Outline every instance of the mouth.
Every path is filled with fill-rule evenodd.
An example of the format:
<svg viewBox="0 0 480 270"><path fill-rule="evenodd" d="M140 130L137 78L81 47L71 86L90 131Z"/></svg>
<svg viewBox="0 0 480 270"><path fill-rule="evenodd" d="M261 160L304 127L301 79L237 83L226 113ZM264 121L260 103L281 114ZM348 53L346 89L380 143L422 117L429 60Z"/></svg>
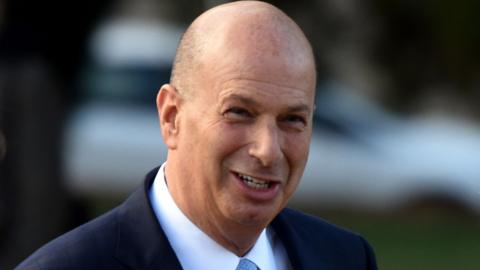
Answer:
<svg viewBox="0 0 480 270"><path fill-rule="evenodd" d="M282 181L272 177L262 177L249 175L242 173L231 171L232 175L237 179L236 183L238 183L240 194L251 200L258 202L270 202L276 198L277 198L281 190L281 185Z"/></svg>
<svg viewBox="0 0 480 270"><path fill-rule="evenodd" d="M245 185L251 188L259 190L264 190L268 189L272 187L274 183L273 181L263 180L256 178L252 176L247 175L238 173L235 172L235 175L242 180Z"/></svg>

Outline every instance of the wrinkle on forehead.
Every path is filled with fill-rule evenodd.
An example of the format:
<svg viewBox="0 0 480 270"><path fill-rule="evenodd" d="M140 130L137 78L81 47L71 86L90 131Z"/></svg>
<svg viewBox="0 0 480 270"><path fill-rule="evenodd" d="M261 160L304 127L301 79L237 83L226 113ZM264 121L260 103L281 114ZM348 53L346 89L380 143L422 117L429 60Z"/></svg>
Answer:
<svg viewBox="0 0 480 270"><path fill-rule="evenodd" d="M230 99L235 99L245 101L244 103L254 105L259 105L260 100L266 101L269 106L277 105L280 107L287 106L289 110L294 110L298 111L301 109L310 113L312 111L313 101L312 93L304 89L288 86L284 86L269 82L249 80L231 80L222 85L221 90L217 93L216 100L222 103ZM276 100L277 102L272 103L271 100Z"/></svg>
<svg viewBox="0 0 480 270"><path fill-rule="evenodd" d="M272 81L252 78L246 77L235 77L235 78L227 80L222 81L221 84L216 86L220 89L219 96L224 94L223 93L228 90L235 90L235 88L248 90L250 88L254 85L260 89L272 88L272 87L276 89L275 94L290 93L293 95L305 96L308 97L308 89L307 84L303 85L295 84L296 85L287 84L283 84L278 81ZM262 91L259 92L262 93Z"/></svg>

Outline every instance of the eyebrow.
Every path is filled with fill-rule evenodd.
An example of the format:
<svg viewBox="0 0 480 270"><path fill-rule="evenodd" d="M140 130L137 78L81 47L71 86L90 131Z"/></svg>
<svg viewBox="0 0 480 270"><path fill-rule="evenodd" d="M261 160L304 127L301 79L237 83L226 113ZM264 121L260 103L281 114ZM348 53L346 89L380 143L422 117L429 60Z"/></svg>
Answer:
<svg viewBox="0 0 480 270"><path fill-rule="evenodd" d="M231 99L233 99L243 103L250 106L258 106L259 104L258 102L251 98L236 94L231 94L233 95L228 96L224 101ZM304 112L304 111L308 113L310 112L310 109L308 105L304 104L297 104L299 105L289 106L287 110L289 112Z"/></svg>
<svg viewBox="0 0 480 270"><path fill-rule="evenodd" d="M224 101L226 101L230 99L236 100L241 102L245 104L254 106L259 105L257 101L256 101L251 98L236 94L231 94L233 95L229 95Z"/></svg>
<svg viewBox="0 0 480 270"><path fill-rule="evenodd" d="M310 112L310 110L309 106L308 106L304 104L300 104L295 106L289 107L289 111L292 112L304 112L302 111Z"/></svg>

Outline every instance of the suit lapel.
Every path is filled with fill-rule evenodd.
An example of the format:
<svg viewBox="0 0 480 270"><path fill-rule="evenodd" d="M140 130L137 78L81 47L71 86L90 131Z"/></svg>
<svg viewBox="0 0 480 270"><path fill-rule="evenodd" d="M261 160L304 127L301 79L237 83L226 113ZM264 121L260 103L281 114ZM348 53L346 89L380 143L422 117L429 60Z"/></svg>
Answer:
<svg viewBox="0 0 480 270"><path fill-rule="evenodd" d="M133 269L182 269L180 264L166 236L156 218L150 204L148 197L148 192L159 168L156 168L147 175L144 186L136 190L118 209L116 217L118 226L117 231L117 247L115 253L118 260Z"/></svg>
<svg viewBox="0 0 480 270"><path fill-rule="evenodd" d="M296 270L319 269L331 269L326 259L318 256L317 250L311 250L316 248L311 244L312 239L307 237L310 235L307 233L302 233L303 228L299 227L298 224L294 226L289 220L288 213L289 209L283 209L272 222L271 225L275 232L275 233L282 243L287 253L292 268Z"/></svg>
<svg viewBox="0 0 480 270"><path fill-rule="evenodd" d="M278 214L276 218L272 221L271 225L274 230L276 235L280 240L285 248L291 265L295 269L304 269L301 253L301 245L299 245L297 237L295 235L295 231L290 227L285 218L282 212Z"/></svg>

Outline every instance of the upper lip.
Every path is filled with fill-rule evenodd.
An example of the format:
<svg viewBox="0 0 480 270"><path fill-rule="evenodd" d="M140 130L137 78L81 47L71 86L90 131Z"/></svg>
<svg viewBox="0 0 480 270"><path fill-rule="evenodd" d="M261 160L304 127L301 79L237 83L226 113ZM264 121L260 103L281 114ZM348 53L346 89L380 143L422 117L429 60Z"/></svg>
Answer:
<svg viewBox="0 0 480 270"><path fill-rule="evenodd" d="M249 176L253 178L258 180L273 183L271 182L276 182L280 183L282 181L277 177L273 176L263 175L259 176L255 174L247 173L236 171L232 171L233 173L242 175Z"/></svg>

